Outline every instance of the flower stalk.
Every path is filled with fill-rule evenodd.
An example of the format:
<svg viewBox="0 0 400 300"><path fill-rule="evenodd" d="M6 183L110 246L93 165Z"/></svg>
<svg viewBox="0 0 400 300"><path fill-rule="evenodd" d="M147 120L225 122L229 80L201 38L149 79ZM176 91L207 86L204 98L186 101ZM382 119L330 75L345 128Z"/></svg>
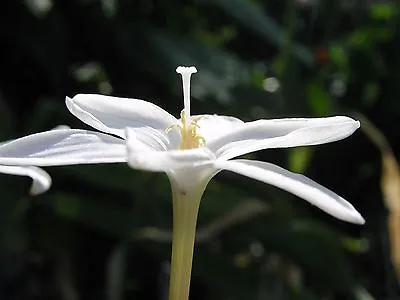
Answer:
<svg viewBox="0 0 400 300"><path fill-rule="evenodd" d="M197 218L202 193L189 194L183 193L172 185L173 203L173 225L172 248L171 270L169 292L169 300L185 300L189 299L189 295L191 274L194 248Z"/></svg>

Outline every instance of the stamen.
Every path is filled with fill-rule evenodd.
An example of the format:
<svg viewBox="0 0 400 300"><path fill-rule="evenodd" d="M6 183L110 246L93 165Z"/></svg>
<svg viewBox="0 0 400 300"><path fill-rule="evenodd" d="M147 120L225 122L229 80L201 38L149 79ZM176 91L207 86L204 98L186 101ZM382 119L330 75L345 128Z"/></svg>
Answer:
<svg viewBox="0 0 400 300"><path fill-rule="evenodd" d="M176 70L177 73L181 74L182 78L183 87L184 99L184 113L185 125L188 126L190 122L190 79L192 74L197 72L197 70L194 66L188 67L179 66Z"/></svg>

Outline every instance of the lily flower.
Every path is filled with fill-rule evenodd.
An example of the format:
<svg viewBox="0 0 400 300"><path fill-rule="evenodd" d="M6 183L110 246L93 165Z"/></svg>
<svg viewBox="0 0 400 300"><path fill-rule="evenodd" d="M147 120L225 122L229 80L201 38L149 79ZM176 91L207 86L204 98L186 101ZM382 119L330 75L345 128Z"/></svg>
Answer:
<svg viewBox="0 0 400 300"><path fill-rule="evenodd" d="M182 75L184 96L184 108L179 119L153 103L141 100L90 94L79 94L72 98L66 97L66 104L71 113L87 124L104 133L79 129L61 128L34 134L0 145L0 164L9 165L49 166L64 165L128 162L130 166L142 170L166 172L173 185L180 189L183 194L189 194L194 189L204 189L211 178L221 170L228 170L279 187L300 197L335 217L345 221L363 224L364 220L351 204L341 197L302 175L292 173L275 165L265 162L233 158L256 151L265 149L317 145L340 140L349 136L360 126L359 122L344 116L320 118L302 118L259 120L251 122L244 122L235 117L216 115L208 115L192 116L190 108L190 79L192 74L197 72L196 67L178 67L176 71Z"/></svg>
<svg viewBox="0 0 400 300"><path fill-rule="evenodd" d="M341 197L302 175L292 173L275 165L265 162L242 159L231 160L232 158L263 149L316 145L340 140L350 135L361 126L359 122L344 116L308 119L301 118L289 119L261 120L250 122L244 122L234 117L213 115L190 115L190 76L198 71L193 67L178 67L176 71L182 75L184 95L184 107L179 120L160 108L152 105L148 115L142 114L142 119L137 118L135 126L127 126L125 131L128 142L128 162L130 166L142 170L166 172L171 182L184 194L188 194L195 188L204 189L211 178L221 170L228 170L273 185L297 195L337 218L354 223L364 223L363 219L353 206ZM79 96L73 103L96 119L89 119L89 115L74 113L88 124L104 131L109 130L112 120L107 120L108 124L98 125L97 121L101 120L100 110L109 111L120 102L121 107L125 105L124 101L134 105L132 100L124 99L115 100L96 98L92 96ZM138 102L135 111L139 111L139 106L149 105L149 102L143 103ZM120 131L107 131L118 135ZM96 108L105 103L104 107Z"/></svg>
<svg viewBox="0 0 400 300"><path fill-rule="evenodd" d="M202 195L210 179L222 170L231 171L276 186L300 197L335 217L348 222L363 224L364 220L354 207L340 196L302 175L293 173L267 162L233 158L264 149L317 145L337 141L347 137L360 127L360 123L348 117L342 116L309 119L303 118L264 120L245 122L235 117L216 115L191 115L190 104L190 76L197 71L195 67L178 67L176 71L181 74L183 83L184 106L179 119L153 103L137 99L131 99L89 94L78 94L72 98L66 97L66 105L70 112L84 122L100 132L68 128L37 133L0 145L0 164L45 166L126 162L135 169L158 172L164 172L168 175L172 189L174 218L173 223L173 237L170 290L170 300L188 299L197 214Z"/></svg>
<svg viewBox="0 0 400 300"><path fill-rule="evenodd" d="M31 196L32 195L37 195L43 193L49 189L51 185L51 177L42 169L37 167L29 166L14 166L0 165L0 173L12 175L28 176L32 178L33 181L29 192Z"/></svg>

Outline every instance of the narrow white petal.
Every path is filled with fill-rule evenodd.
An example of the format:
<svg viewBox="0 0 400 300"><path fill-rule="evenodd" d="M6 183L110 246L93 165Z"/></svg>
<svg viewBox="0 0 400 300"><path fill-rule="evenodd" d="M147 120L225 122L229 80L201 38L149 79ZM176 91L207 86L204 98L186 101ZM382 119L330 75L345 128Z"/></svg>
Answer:
<svg viewBox="0 0 400 300"><path fill-rule="evenodd" d="M83 130L73 129L57 129L30 135L0 145L0 165L25 165L45 166L66 165L85 164L126 162L126 148L124 140L105 134Z"/></svg>
<svg viewBox="0 0 400 300"><path fill-rule="evenodd" d="M130 151L167 151L171 145L166 133L157 130L149 127L142 127L140 128L126 128L125 133L126 139L129 140Z"/></svg>
<svg viewBox="0 0 400 300"><path fill-rule="evenodd" d="M306 177L302 175L290 172L273 164L259 161L244 160L243 159L230 161L216 161L215 167L222 169L231 171L275 186L280 188L300 197L335 217L342 220L359 224L365 224L364 220L357 210L347 201L333 192Z"/></svg>
<svg viewBox="0 0 400 300"><path fill-rule="evenodd" d="M198 119L197 126L198 124L198 131L197 129L198 134L204 138L207 144L211 142L211 144L222 136L229 134L233 131L237 130L241 126L243 126L244 122L237 118L229 116L217 115L195 115L192 119Z"/></svg>
<svg viewBox="0 0 400 300"><path fill-rule="evenodd" d="M233 128L232 132L228 133L209 143L206 144L212 151L216 152L219 158L228 159L252 152L264 149L315 145L327 143L343 139L349 136L360 126L359 122L347 117L339 116L335 117L308 119L290 119L262 120L246 123L244 125Z"/></svg>
<svg viewBox="0 0 400 300"><path fill-rule="evenodd" d="M123 98L100 95L92 94L78 94L72 98L66 97L66 104L71 113L87 124L98 130L125 138L124 131L126 127L130 127L134 128L141 127L151 127L158 130L163 131L170 126L177 123L177 119L166 111L156 105L146 101L137 99ZM177 130L172 130L170 136L176 139L179 139Z"/></svg>
<svg viewBox="0 0 400 300"><path fill-rule="evenodd" d="M135 152L137 151L128 152L128 164L133 168L156 172L164 172L182 169L193 169L200 166L212 164L214 157L212 152L205 148L196 148L198 149L162 151L157 151Z"/></svg>
<svg viewBox="0 0 400 300"><path fill-rule="evenodd" d="M128 129L127 134L128 158L128 164L132 167L138 169L157 172L165 171L165 172L178 169L186 168L188 169L197 167L206 164L210 164L215 158L214 154L206 148L200 148L184 150L156 151L150 147L141 145L138 145L138 141L132 131Z"/></svg>
<svg viewBox="0 0 400 300"><path fill-rule="evenodd" d="M37 195L46 191L50 188L51 184L51 179L49 175L43 170L37 167L27 166L28 167L12 166L6 166L0 165L0 173L3 173L13 175L28 176L32 178L33 182L30 189L30 195Z"/></svg>
<svg viewBox="0 0 400 300"><path fill-rule="evenodd" d="M50 130L61 130L72 129L67 125L59 125L55 127ZM6 140L8 141L4 141L0 142L0 146L9 142L13 140Z"/></svg>

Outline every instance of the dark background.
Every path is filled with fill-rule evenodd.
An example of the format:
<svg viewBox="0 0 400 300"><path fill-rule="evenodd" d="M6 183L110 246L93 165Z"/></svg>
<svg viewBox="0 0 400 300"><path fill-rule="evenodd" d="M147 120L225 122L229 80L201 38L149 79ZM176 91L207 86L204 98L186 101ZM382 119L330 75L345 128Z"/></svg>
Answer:
<svg viewBox="0 0 400 300"><path fill-rule="evenodd" d="M183 107L181 81L174 68L179 65L195 65L199 71L192 80L192 113L212 113L236 116L244 120L285 117L310 117L363 114L382 131L396 155L400 150L399 116L400 112L400 55L399 6L396 1L338 0L130 0L4 0L0 11L0 141L48 129L63 124L76 128L88 128L67 111L63 100L78 93L99 93L150 100L178 116ZM249 157L275 163L290 170L303 173L348 199L363 215L368 222L363 226L348 224L337 220L296 197L270 186L227 172L220 173L208 187L200 208L198 241L195 251L191 298L212 300L267 299L399 299L398 285L390 254L395 248L387 228L387 215L396 213L385 208L384 192L381 188L381 152L362 131L358 130L352 137L336 143L315 147L261 151ZM52 176L54 184L48 193L34 198L27 196L30 179L0 175L0 299L11 300L52 299L71 300L166 299L170 253L169 233L172 215L169 185L165 175L141 172L119 164L45 168ZM388 177L391 184L398 185L396 174Z"/></svg>

